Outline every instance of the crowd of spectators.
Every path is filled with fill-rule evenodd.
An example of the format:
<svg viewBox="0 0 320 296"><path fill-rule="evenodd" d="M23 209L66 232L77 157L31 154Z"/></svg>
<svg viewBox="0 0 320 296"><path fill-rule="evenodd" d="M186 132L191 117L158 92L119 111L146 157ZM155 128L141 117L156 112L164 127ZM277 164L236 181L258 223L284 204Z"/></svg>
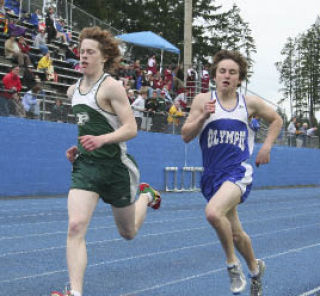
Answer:
<svg viewBox="0 0 320 296"><path fill-rule="evenodd" d="M289 146L302 147L309 147L313 137L316 137L317 128L316 126L309 128L309 126L307 122L302 122L298 121L296 117L293 117L290 122L287 128L288 138L288 144Z"/></svg>
<svg viewBox="0 0 320 296"><path fill-rule="evenodd" d="M12 115L22 117L39 118L39 95L43 96L42 81L58 81L58 76L53 65L53 58L57 58L61 59L63 52L70 68L77 69L79 62L79 54L77 48L77 44L72 42L71 35L65 28L65 23L63 19L59 19L55 17L55 12L53 7L49 7L45 15L41 16L41 11L38 9L31 13L26 13L20 10L20 1L16 0L0 0L0 25L4 34L7 38L4 45L4 56L13 65L10 72L3 77L0 93L0 116L8 116ZM49 117L55 121L63 121L62 114L66 119L66 114L64 111L57 115L57 110L61 110L62 101L59 99L53 108L54 115ZM40 54L32 50L32 48L39 49ZM60 46L55 45L60 42Z"/></svg>
<svg viewBox="0 0 320 296"><path fill-rule="evenodd" d="M191 100L197 92L208 92L210 77L209 75L208 66L205 66L201 74L200 81L196 70L192 68L188 69L187 73L186 86L184 86L184 77L182 65L170 65L166 66L161 69L157 62L157 56L153 53L143 61L138 60L126 62L122 62L117 73L117 78L121 80L127 91L128 99L132 107L139 129L146 130L165 132L179 131L184 121L185 115L189 109Z"/></svg>

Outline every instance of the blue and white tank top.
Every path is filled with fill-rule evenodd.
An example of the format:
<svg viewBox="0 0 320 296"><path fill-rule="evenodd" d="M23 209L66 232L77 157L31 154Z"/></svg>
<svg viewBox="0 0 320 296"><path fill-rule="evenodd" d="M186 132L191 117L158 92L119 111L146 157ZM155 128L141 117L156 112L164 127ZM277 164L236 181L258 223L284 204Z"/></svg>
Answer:
<svg viewBox="0 0 320 296"><path fill-rule="evenodd" d="M211 92L211 100L216 99L216 105L215 112L206 120L200 133L200 144L203 158L204 174L212 174L217 171L223 170L237 166L248 159L252 153L254 142L254 132L249 126L248 117L248 113L244 96L237 92L237 103L233 110L227 110L223 108L216 93L217 92Z"/></svg>

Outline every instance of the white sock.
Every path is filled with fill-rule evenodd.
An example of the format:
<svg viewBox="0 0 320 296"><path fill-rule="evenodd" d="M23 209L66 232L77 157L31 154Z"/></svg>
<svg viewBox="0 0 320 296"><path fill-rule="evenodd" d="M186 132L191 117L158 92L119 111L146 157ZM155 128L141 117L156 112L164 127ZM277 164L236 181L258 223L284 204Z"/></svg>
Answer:
<svg viewBox="0 0 320 296"><path fill-rule="evenodd" d="M250 276L253 277L257 277L259 274L260 270L259 269L259 264L257 267L257 270L253 272L251 270L250 272Z"/></svg>
<svg viewBox="0 0 320 296"><path fill-rule="evenodd" d="M151 192L148 192L146 193L148 197L149 203L153 201L153 194L152 196Z"/></svg>
<svg viewBox="0 0 320 296"><path fill-rule="evenodd" d="M77 291L73 290L71 290L71 295L76 296L81 296L81 293Z"/></svg>

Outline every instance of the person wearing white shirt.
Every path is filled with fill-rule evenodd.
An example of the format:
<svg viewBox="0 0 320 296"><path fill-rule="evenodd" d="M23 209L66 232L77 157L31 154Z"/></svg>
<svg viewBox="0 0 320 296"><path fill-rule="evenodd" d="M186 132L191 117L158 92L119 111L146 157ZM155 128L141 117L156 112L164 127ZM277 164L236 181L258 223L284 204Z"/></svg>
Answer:
<svg viewBox="0 0 320 296"><path fill-rule="evenodd" d="M145 102L147 98L148 91L148 87L143 86L140 90L140 93L131 106L133 110L134 116L135 117L138 129L139 129L143 126L142 122L145 126L144 120L143 122L144 117L144 115L143 111L145 111Z"/></svg>
<svg viewBox="0 0 320 296"><path fill-rule="evenodd" d="M296 117L293 117L290 122L287 129L288 133L288 146L294 146L296 145L295 141L296 143Z"/></svg>

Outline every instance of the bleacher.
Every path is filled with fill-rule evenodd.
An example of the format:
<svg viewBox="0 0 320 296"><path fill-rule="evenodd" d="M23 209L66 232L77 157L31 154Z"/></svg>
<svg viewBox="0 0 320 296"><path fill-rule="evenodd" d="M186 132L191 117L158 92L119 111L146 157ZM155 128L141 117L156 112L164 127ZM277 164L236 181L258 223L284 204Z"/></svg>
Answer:
<svg viewBox="0 0 320 296"><path fill-rule="evenodd" d="M71 109L71 103L66 94L68 87L76 82L81 77L81 73L73 69L72 65L65 61L64 52L63 48L66 46L59 40L54 40L51 44L47 44L53 62L53 66L58 76L58 81L45 81L45 73L34 68L32 72L40 77L42 86L42 94L38 95L38 98L40 102L40 119L47 120L55 103L55 99L61 99L66 111L66 115L63 121L66 122L74 122L74 118ZM10 71L13 64L13 61L6 59L4 53L4 47L5 41L10 37L10 32L6 34L3 32L3 28L0 27L0 81ZM33 47L33 42L32 35L30 31L31 25L25 22L20 22L19 25L27 29L27 30L24 36L26 41L30 47L30 53L37 61L43 56L38 48ZM79 32L71 31L70 30L72 38L71 42L78 43ZM10 14L5 15L10 19L12 18L16 19L17 16ZM27 90L24 86L21 93L21 97Z"/></svg>

